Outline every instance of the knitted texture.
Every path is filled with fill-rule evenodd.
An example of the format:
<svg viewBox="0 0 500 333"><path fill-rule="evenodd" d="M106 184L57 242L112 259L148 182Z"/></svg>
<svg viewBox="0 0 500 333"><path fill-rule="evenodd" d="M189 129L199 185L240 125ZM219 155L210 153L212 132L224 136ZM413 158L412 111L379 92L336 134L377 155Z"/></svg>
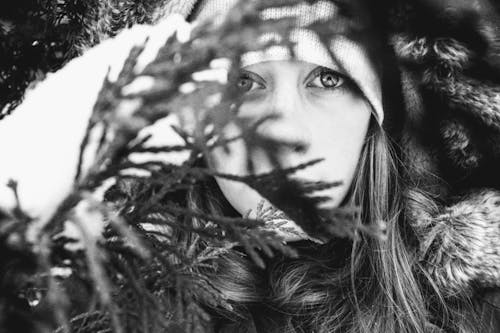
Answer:
<svg viewBox="0 0 500 333"><path fill-rule="evenodd" d="M321 0L311 4L305 2L297 5L268 8L262 12L262 18L271 20L287 18L296 18L298 27L290 32L290 40L295 43L294 52L295 58L339 71L349 77L355 82L372 106L376 120L382 125L384 116L381 98L382 93L375 54L370 48L371 44L367 37L371 35L366 23L361 18L361 13L353 12L349 17L333 2ZM193 16L194 20L211 20L215 22L220 22L237 1L217 0L202 0ZM246 66L265 61L278 60L290 60L292 56L287 46L274 46L259 52L250 52L242 56L242 65ZM333 28L339 33L334 33L326 40L307 27L318 22L328 22L336 22ZM280 38L277 34L267 33L261 37L264 42ZM364 34L365 38L359 38L360 31Z"/></svg>

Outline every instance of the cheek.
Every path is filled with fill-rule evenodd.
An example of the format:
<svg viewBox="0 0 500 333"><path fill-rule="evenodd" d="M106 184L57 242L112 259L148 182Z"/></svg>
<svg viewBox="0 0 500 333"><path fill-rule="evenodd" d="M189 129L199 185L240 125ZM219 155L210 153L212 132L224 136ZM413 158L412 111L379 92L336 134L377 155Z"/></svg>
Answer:
<svg viewBox="0 0 500 333"><path fill-rule="evenodd" d="M230 174L243 176L248 174L247 165L247 150L242 140L236 140L228 145L229 150L227 152L222 148L216 148L206 158L208 166L212 169L220 173ZM225 197L235 210L244 215L251 209L255 209L262 198L257 192L240 182L227 180L216 176L216 181ZM231 137L239 134L239 129L234 125L228 125L225 130L225 136Z"/></svg>
<svg viewBox="0 0 500 333"><path fill-rule="evenodd" d="M247 175L249 172L247 168L248 155L248 151L242 139L238 139L227 145L228 151L226 151L220 147L213 150L207 157L207 163L211 168L220 172L238 175ZM239 115L256 120L265 115L266 105L262 103L246 103L240 108ZM229 123L224 129L224 136L227 138L232 138L241 135L241 129L233 123ZM256 151L259 155L258 149L254 150L252 160L257 173L267 171L270 169L263 170L261 167L265 162L260 156L255 156ZM263 126L258 127L262 128Z"/></svg>
<svg viewBox="0 0 500 333"><path fill-rule="evenodd" d="M371 114L371 107L361 98L348 94L344 94L331 99L315 99L316 103L311 103L303 108L308 111L292 117L272 128L276 137L289 136L291 130L308 138L309 144L306 152L299 154L292 152L280 158L284 166L291 166L319 158L324 159L320 163L295 173L294 176L312 181L336 182L340 180L343 184L314 194L329 197L328 201L324 203L325 208L338 206L344 198L351 184L366 136ZM208 165L219 172L240 175L247 175L247 150L241 139L229 144L229 152L225 152L222 148L215 149L207 158ZM254 209L262 199L258 193L249 187L238 182L215 178L218 184L229 203L241 214L247 213L249 209ZM252 158L257 173L269 171L270 166L264 157L259 159L255 154ZM231 137L239 134L239 129L234 125L229 125L225 130L226 136ZM285 130L281 127L287 127L290 131Z"/></svg>
<svg viewBox="0 0 500 333"><path fill-rule="evenodd" d="M363 99L348 95L343 98L338 98L322 105L322 108L315 108L311 114L307 123L311 134L311 141L310 148L307 154L307 158L323 158L322 162L310 168L302 170L297 176L301 177L328 182L342 181L342 185L324 191L317 194L326 196L331 199L324 205L330 207L337 207L344 198L351 185L366 137L371 116L371 106Z"/></svg>

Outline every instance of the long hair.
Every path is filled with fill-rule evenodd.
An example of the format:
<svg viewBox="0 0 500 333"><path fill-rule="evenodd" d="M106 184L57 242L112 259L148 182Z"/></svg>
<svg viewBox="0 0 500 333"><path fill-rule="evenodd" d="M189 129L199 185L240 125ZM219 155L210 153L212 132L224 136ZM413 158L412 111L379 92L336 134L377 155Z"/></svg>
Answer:
<svg viewBox="0 0 500 333"><path fill-rule="evenodd" d="M384 239L359 234L354 240L339 239L320 245L304 241L296 244L301 256L297 259L280 257L268 260L266 270L259 269L242 253L234 251L221 258L211 281L234 305L234 314L248 319L242 324L227 324L225 332L240 331L243 324L249 332L361 332L371 333L402 332L450 332L469 333L474 332L474 325L466 326L456 322L453 313L448 310L448 305L431 282L426 281L424 270L420 267L414 249L415 238L402 213L402 187L398 172L398 160L386 133L376 123L372 123L362 150L356 173L344 204L354 204L360 207L362 223L369 224L384 222L386 226L386 235ZM201 190L189 193L188 200L192 208L218 214L235 214L214 181ZM230 323L222 316L221 322Z"/></svg>

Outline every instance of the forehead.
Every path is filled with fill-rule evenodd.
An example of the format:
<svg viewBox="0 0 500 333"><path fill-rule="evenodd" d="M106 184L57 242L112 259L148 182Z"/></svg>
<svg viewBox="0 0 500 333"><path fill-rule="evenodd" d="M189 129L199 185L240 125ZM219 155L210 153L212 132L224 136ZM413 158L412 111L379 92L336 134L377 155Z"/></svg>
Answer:
<svg viewBox="0 0 500 333"><path fill-rule="evenodd" d="M321 65L301 60L272 60L270 61L265 61L256 63L242 67L243 70L255 72L262 72L274 74L282 73L305 72L309 72ZM332 68L333 66L326 67L339 72L342 72L338 67Z"/></svg>
<svg viewBox="0 0 500 333"><path fill-rule="evenodd" d="M244 66L242 69L250 71L273 71L282 69L295 70L299 70L313 68L317 66L317 65L305 61L297 60L272 60L268 61L264 61Z"/></svg>

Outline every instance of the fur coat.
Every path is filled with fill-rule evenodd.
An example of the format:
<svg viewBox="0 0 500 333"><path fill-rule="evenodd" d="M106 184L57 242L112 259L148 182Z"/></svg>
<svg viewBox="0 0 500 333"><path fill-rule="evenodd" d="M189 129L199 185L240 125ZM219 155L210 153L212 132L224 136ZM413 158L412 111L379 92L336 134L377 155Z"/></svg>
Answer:
<svg viewBox="0 0 500 333"><path fill-rule="evenodd" d="M420 255L430 274L445 293L449 295L472 292L476 288L495 288L500 286L500 179L497 172L500 166L500 66L500 28L497 8L488 0L475 1L415 1L401 13L403 19L394 26L391 35L391 41L398 60L406 109L406 116L401 144L403 149L410 182L407 198L407 216L420 238ZM434 13L422 22L423 13Z"/></svg>

